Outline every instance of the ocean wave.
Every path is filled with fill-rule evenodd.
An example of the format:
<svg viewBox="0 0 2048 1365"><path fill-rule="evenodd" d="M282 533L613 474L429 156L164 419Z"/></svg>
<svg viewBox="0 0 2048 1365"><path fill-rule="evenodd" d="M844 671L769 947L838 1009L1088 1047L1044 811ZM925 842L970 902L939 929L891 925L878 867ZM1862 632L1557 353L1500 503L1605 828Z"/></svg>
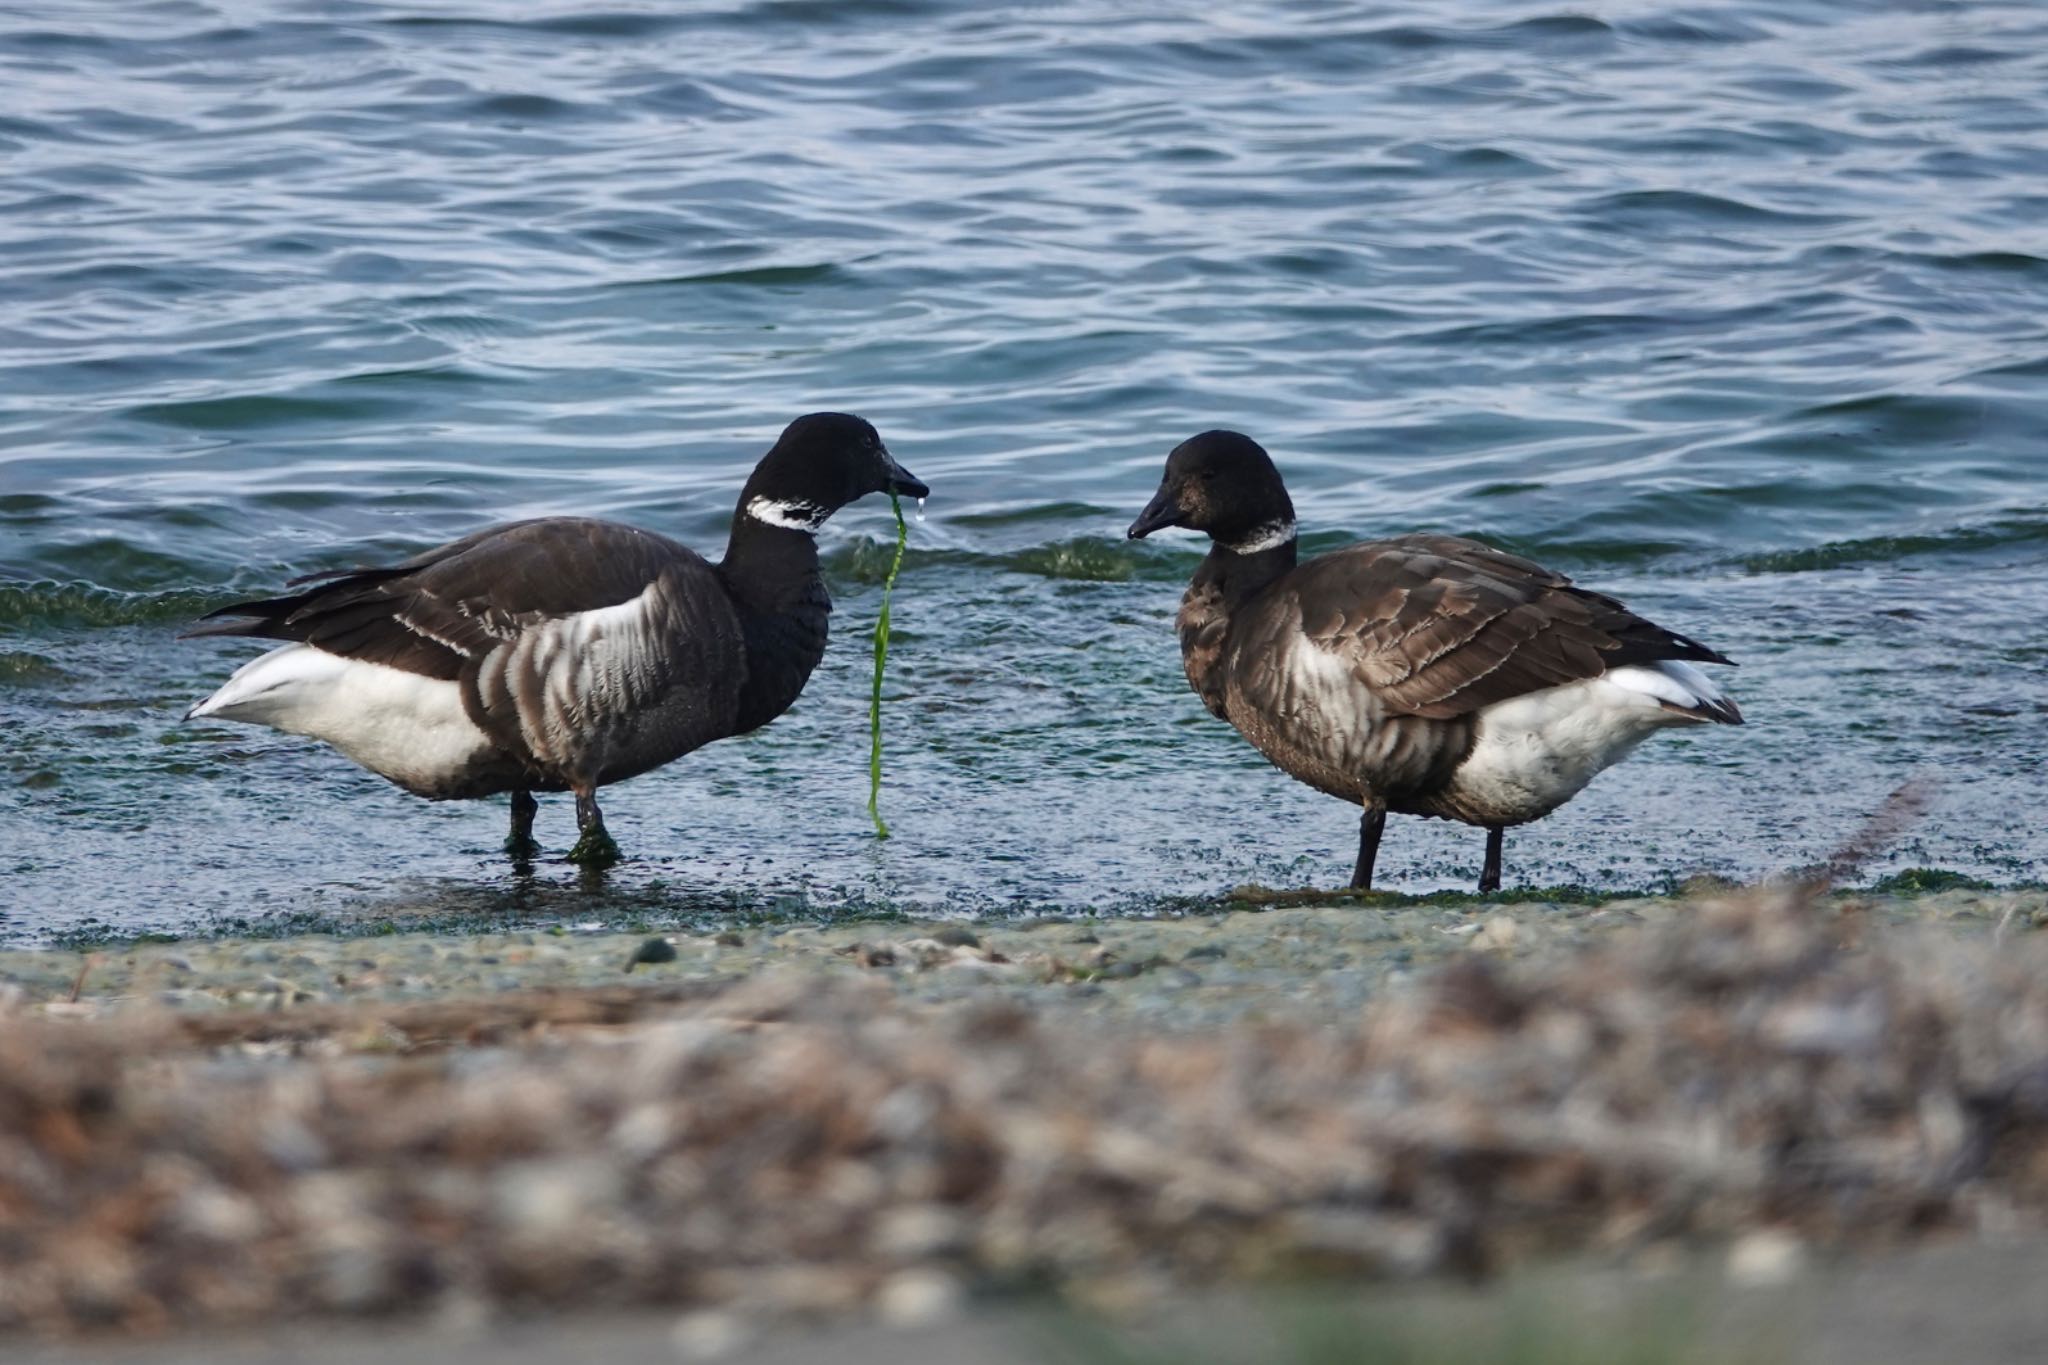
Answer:
<svg viewBox="0 0 2048 1365"><path fill-rule="evenodd" d="M1607 194L1586 202L1581 210L1600 227L1712 227L1736 225L1783 227L1828 227L1851 221L1845 215L1775 208L1723 195L1684 190L1654 189Z"/></svg>
<svg viewBox="0 0 2048 1365"><path fill-rule="evenodd" d="M41 654L20 650L0 650L0 687L15 687L45 685L69 680L72 675L53 660Z"/></svg>
<svg viewBox="0 0 2048 1365"><path fill-rule="evenodd" d="M1734 557L1729 563L1751 573L1799 573L1891 563L1912 559L1974 554L2027 545L2048 544L2048 515L2026 515L1999 519L1985 523L1932 532L1847 539L1814 546L1752 553Z"/></svg>
<svg viewBox="0 0 2048 1365"><path fill-rule="evenodd" d="M148 592L122 591L80 581L0 580L0 626L112 627L187 622L242 595L227 589L187 588Z"/></svg>

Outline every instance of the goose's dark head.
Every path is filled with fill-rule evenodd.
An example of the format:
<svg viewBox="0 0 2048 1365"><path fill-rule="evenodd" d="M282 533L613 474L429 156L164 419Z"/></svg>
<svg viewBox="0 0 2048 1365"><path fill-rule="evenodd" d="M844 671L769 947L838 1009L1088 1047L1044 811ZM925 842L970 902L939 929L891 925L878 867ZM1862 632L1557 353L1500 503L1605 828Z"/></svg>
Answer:
<svg viewBox="0 0 2048 1365"><path fill-rule="evenodd" d="M851 414L823 412L803 416L790 423L759 463L740 497L739 516L780 528L815 532L838 509L870 494L884 491L922 499L930 490L894 460L871 423Z"/></svg>
<svg viewBox="0 0 2048 1365"><path fill-rule="evenodd" d="M1254 553L1293 541L1295 534L1294 509L1278 471L1266 451L1250 438L1235 432L1214 429L1184 441L1170 453L1159 490L1127 531L1134 540L1169 526L1207 532L1218 545L1241 554Z"/></svg>

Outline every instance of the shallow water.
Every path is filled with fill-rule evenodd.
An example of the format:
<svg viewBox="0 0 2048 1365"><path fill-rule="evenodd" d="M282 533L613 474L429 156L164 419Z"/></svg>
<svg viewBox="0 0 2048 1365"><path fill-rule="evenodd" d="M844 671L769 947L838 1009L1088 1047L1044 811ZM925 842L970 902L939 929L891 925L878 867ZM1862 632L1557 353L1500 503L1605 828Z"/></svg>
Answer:
<svg viewBox="0 0 2048 1365"><path fill-rule="evenodd" d="M0 16L0 938L421 910L571 917L653 907L1143 905L1251 881L1335 884L1348 872L1356 815L1276 774L1186 692L1169 623L1195 542L1121 540L1174 441L1213 424L1251 431L1286 471L1316 547L1419 527L1481 534L1536 554L1735 656L1748 727L1658 738L1560 814L1509 838L1510 881L1633 886L1809 863L1911 774L1940 779L1931 811L1874 870L1933 863L2003 882L2045 874L2048 826L2030 814L2046 759L2048 532L2048 15L2034 4L1264 3L1192 18L1112 4L736 3L667 16L618 4L101 3ZM595 897L560 863L515 878L498 855L503 806L421 804L304 740L176 718L255 646L173 638L194 614L299 573L408 551L492 520L559 510L630 518L716 552L739 481L785 419L824 406L863 412L936 493L899 585L889 683L886 845L867 826L864 695L887 505L853 507L826 530L839 639L794 714L612 791L606 812L633 860ZM1386 883L1416 889L1469 884L1484 841L1465 827L1397 820L1381 857ZM539 832L559 851L571 817L552 800Z"/></svg>

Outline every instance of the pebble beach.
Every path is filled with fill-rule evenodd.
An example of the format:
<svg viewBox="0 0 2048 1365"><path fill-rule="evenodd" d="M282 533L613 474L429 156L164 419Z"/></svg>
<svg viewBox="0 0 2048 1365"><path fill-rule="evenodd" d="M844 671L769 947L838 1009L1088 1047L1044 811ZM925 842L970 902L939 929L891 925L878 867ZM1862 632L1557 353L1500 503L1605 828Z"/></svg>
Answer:
<svg viewBox="0 0 2048 1365"><path fill-rule="evenodd" d="M1499 1274L1568 1254L1643 1265L1705 1246L1751 1247L1795 1266L1842 1252L2039 1234L2047 1213L2048 895L2025 889L1833 894L1790 884L1611 902L1426 902L1249 891L1216 912L1156 920L892 921L653 936L620 933L394 934L177 942L0 956L0 1104L10 1109L0 1173L15 1219L0 1247L0 1324L41 1333L127 1333L399 1314L513 1320L539 1309L664 1309L733 1324L938 1321L1024 1293L1124 1315L1210 1287Z"/></svg>

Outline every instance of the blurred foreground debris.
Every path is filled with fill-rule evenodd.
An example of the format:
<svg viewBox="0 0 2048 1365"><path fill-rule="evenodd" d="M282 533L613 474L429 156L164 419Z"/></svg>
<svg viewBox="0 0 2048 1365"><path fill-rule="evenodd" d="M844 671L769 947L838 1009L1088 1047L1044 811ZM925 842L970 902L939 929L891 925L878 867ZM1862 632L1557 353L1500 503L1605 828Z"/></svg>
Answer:
<svg viewBox="0 0 2048 1365"><path fill-rule="evenodd" d="M2048 1210L2048 941L1968 939L1861 924L1804 883L1705 897L1688 913L1573 953L1518 961L1471 952L1348 1015L1179 1034L1017 999L914 1002L868 977L797 976L194 1016L134 1009L99 1017L12 1016L0 1032L0 1326L46 1330L253 1321L309 1312L484 1311L658 1303L750 1315L943 1312L975 1290L1051 1282L1092 1303L1130 1303L1187 1284L1281 1275L1479 1273L1566 1249L1636 1257L1703 1240L1733 1245L1743 1263L1795 1264L1809 1249L2038 1228ZM968 956L965 942L895 945L894 953Z"/></svg>

